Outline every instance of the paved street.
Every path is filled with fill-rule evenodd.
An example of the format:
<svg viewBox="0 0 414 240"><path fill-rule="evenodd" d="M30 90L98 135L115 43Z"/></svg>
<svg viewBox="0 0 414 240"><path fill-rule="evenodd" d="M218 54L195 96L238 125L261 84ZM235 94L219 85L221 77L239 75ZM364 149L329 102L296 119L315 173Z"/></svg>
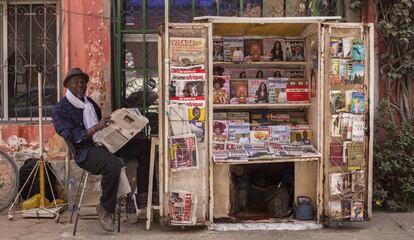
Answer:
<svg viewBox="0 0 414 240"><path fill-rule="evenodd" d="M133 224L123 223L121 233L107 233L101 229L100 225L96 219L81 219L79 226L78 235L75 239L101 240L108 239L152 239L160 240L167 239L171 240L180 239L192 239L190 240L205 239L219 240L224 239L235 239L239 240L250 239L258 239L262 240L273 239L285 239L289 240L308 239L323 240L327 239L344 240L414 240L414 212L408 213L390 213L376 212L372 222L343 227L342 228L298 231L250 231L224 232L210 231L203 229L161 229L155 225L154 229L148 232L144 230L144 223ZM23 219L19 217L13 222L8 221L6 215L2 214L0 217L0 239L4 240L13 239L17 240L30 239L73 239L71 234L73 225L68 224L67 214L63 215L60 223L56 224L53 220L39 219Z"/></svg>

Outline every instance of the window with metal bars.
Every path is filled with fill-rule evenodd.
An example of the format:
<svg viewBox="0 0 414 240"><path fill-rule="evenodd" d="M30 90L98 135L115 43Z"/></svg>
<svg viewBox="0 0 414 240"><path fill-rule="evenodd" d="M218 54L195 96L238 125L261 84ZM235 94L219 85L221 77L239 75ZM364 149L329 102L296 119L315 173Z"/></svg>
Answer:
<svg viewBox="0 0 414 240"><path fill-rule="evenodd" d="M0 44L0 73L3 80L1 83L1 111L0 119L4 121L23 120L31 120L38 116L38 73L42 73L43 105L44 116L49 117L53 107L57 100L59 95L58 88L59 77L58 73L59 61L57 57L58 48L57 35L58 29L57 20L56 1L0 1L1 14L0 19L0 29L1 35Z"/></svg>
<svg viewBox="0 0 414 240"><path fill-rule="evenodd" d="M115 16L117 20L115 24L115 69L114 104L116 108L123 107L138 107L152 121L152 133L159 129L155 124L158 120L157 115L158 91L157 87L159 78L157 64L158 51L157 46L158 26L164 23L164 0L117 0L115 6ZM170 22L191 22L196 16L216 16L257 17L278 17L323 16L340 15L342 1L338 0L170 0Z"/></svg>

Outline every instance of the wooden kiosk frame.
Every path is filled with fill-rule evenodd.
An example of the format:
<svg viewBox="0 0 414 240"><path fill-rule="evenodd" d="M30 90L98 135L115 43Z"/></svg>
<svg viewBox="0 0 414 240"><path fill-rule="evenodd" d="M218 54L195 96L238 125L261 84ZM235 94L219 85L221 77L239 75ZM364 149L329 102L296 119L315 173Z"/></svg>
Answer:
<svg viewBox="0 0 414 240"><path fill-rule="evenodd" d="M315 222L321 222L331 220L329 203L332 199L330 192L329 174L337 169L330 165L331 117L329 105L331 89L329 75L331 70L329 50L330 36L341 37L351 36L364 39L366 55L365 60L365 72L364 83L359 87L346 85L344 89L359 89L365 92L365 134L364 138L365 152L364 160L365 184L363 196L365 204L364 210L364 220L370 220L372 215L372 197L373 125L374 101L374 29L373 24L349 23L336 23L337 17L265 18L221 17L199 17L194 19L194 23L170 23L168 27L168 33L163 32L160 37L159 66L161 76L160 87L159 123L160 129L160 151L159 158L163 171L163 177L160 181L161 203L160 216L168 222L170 210L169 203L169 197L173 189L178 189L195 192L197 196L196 211L196 222L187 225L205 225L212 226L214 219L229 218L230 204L230 177L229 170L231 165L254 164L274 164L284 162L293 162L295 171L295 196L306 195L311 197L315 212ZM226 66L243 64L228 62L213 63L212 57L213 47L213 38L218 36L227 36L270 37L305 38L305 45L306 57L304 62L250 62L244 64L259 67L272 66L299 66L305 69L305 78L311 79L311 67L316 68L315 95L310 97L310 103L288 104L228 104L214 105L212 92L213 86L213 68L215 64ZM213 147L212 133L213 115L214 110L237 109L250 109L252 108L261 109L284 110L288 109L304 111L313 134L312 138L314 147L321 153L321 157L293 157L254 159L244 162L214 162L212 157ZM205 136L203 144L198 144L199 165L196 170L170 171L168 141L171 134L171 127L168 114L170 74L170 38L175 36L184 37L201 37L206 39L205 50L205 67L206 71L205 98ZM317 66L313 66L311 61L316 58Z"/></svg>

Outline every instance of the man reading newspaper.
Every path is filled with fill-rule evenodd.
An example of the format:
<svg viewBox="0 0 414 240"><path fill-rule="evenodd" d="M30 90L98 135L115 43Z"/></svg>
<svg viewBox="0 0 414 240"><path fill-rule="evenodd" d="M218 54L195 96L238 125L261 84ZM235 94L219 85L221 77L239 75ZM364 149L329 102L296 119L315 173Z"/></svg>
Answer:
<svg viewBox="0 0 414 240"><path fill-rule="evenodd" d="M59 101L54 108L52 116L55 129L58 134L63 137L74 151L74 158L77 165L81 168L95 175L102 175L102 195L99 203L97 207L97 211L101 225L106 231L114 231L114 223L112 220L112 215L115 211L120 172L123 165L122 160L117 157L132 158L136 158L139 162L137 184L138 194L145 196L148 188L149 160L150 142L146 139L134 137L120 149L113 154L108 151L105 147L99 145L95 142L98 132L110 125L110 118L102 115L101 109L93 100L85 95L89 79L88 75L78 68L75 68L68 71L67 75L64 80L63 85L67 89L66 96Z"/></svg>

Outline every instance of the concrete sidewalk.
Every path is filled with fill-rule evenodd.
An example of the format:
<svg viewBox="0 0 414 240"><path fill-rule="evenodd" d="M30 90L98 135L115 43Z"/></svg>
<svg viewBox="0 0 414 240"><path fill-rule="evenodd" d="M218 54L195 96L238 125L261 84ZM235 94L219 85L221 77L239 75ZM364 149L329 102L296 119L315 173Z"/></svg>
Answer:
<svg viewBox="0 0 414 240"><path fill-rule="evenodd" d="M15 221L9 222L5 214L0 215L0 240L13 239L17 240L30 239L42 240L44 239L86 239L90 240L121 239L147 239L162 240L166 239L171 240L192 239L190 240L205 239L217 240L226 239L235 239L239 240L256 239L264 240L271 239L285 239L290 240L305 239L326 240L324 239L347 240L414 240L414 212L408 213L393 213L375 212L371 222L354 224L350 226L340 228L332 229L308 230L304 231L248 231L226 232L208 231L203 228L193 229L162 229L155 223L152 230L148 232L144 230L145 226L142 222L137 224L122 223L120 233L108 233L103 230L96 219L80 219L77 237L73 238L72 235L73 225L68 223L68 213L62 215L60 223L56 223L51 219L24 219L17 215Z"/></svg>

